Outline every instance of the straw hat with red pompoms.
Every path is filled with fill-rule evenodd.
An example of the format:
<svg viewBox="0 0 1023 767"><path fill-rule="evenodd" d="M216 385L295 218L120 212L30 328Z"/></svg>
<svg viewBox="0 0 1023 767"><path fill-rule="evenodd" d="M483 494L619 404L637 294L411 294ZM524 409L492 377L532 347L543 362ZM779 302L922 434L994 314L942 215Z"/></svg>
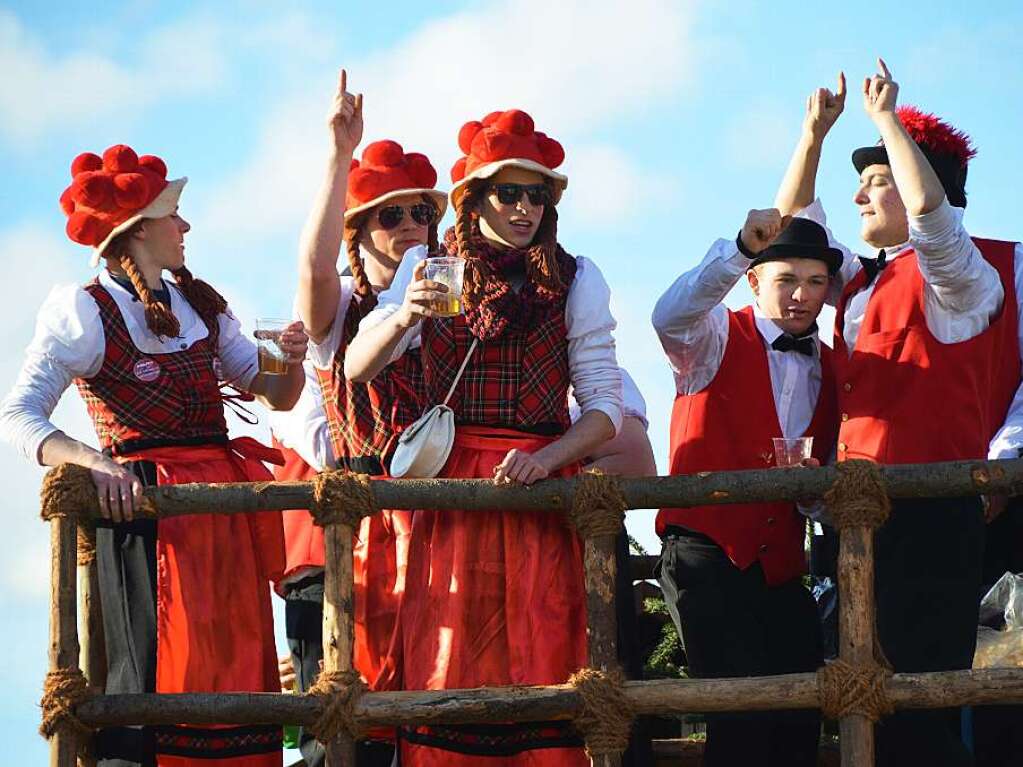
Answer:
<svg viewBox="0 0 1023 767"><path fill-rule="evenodd" d="M906 105L898 108L896 113L907 132L917 144L931 165L942 184L952 206L966 207L965 185L969 161L977 154L969 136L932 114L924 112L913 106ZM888 165L889 161L884 144L880 141L877 145L856 149L852 155L852 163L860 174L868 166L877 164Z"/></svg>
<svg viewBox="0 0 1023 767"><path fill-rule="evenodd" d="M505 111L495 111L484 117L482 121L472 121L463 125L458 136L459 147L465 155L456 162L451 171L451 178L454 183L452 194L473 179L491 177L506 167L516 167L540 173L554 181L554 202L558 201L568 182L567 177L553 170L563 163L565 155L562 145L536 129L532 117L522 110L512 109Z"/></svg>
<svg viewBox="0 0 1023 767"><path fill-rule="evenodd" d="M351 163L346 194L346 207L344 215L346 221L359 213L396 197L412 194L427 194L438 207L438 220L444 214L447 204L447 195L436 189L437 173L427 157L420 153L405 153L401 145L391 140L381 140L369 144L363 152L361 161L353 159Z"/></svg>
<svg viewBox="0 0 1023 767"><path fill-rule="evenodd" d="M89 152L78 155L71 164L72 181L60 197L61 208L68 217L65 231L72 241L95 248L90 264L96 266L105 249L116 236L144 218L161 218L174 213L187 178L168 181L166 164L160 158L152 155L139 156L128 145L118 144L107 149L101 157Z"/></svg>

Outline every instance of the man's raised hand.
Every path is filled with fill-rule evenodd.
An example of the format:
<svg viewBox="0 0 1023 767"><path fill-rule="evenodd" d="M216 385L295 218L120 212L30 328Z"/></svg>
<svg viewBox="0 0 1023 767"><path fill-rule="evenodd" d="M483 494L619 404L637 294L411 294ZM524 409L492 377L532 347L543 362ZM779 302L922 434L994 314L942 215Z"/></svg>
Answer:
<svg viewBox="0 0 1023 767"><path fill-rule="evenodd" d="M791 216L782 216L777 208L760 210L750 210L740 233L740 237L743 244L749 252L757 254L769 246L791 220Z"/></svg>
<svg viewBox="0 0 1023 767"><path fill-rule="evenodd" d="M878 58L878 73L871 77L864 79L863 88L863 99L865 111L873 118L886 113L894 113L896 106L899 86L892 78L891 74L883 59Z"/></svg>
<svg viewBox="0 0 1023 767"><path fill-rule="evenodd" d="M807 111L804 124L805 128L816 140L822 140L833 126L844 109L846 96L846 81L844 72L839 72L837 88L834 93L826 88L819 88L810 95L807 100Z"/></svg>
<svg viewBox="0 0 1023 767"><path fill-rule="evenodd" d="M362 94L353 95L347 91L347 72L343 68L340 73L338 86L328 118L335 149L339 155L350 157L362 139L363 129L362 104L363 100Z"/></svg>

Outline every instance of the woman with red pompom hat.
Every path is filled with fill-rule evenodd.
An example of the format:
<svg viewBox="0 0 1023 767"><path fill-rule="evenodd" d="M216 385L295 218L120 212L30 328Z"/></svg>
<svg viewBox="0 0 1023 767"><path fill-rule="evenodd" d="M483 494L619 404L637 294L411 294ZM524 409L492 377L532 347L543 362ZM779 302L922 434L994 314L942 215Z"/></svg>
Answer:
<svg viewBox="0 0 1023 767"><path fill-rule="evenodd" d="M259 374L256 345L243 333L222 296L184 267L184 236L190 228L177 209L185 178L168 181L165 163L155 156L138 156L129 146L115 145L102 154L82 153L72 163L72 182L61 197L70 239L93 248L93 265L106 261L99 276L82 287L55 288L40 312L36 333L16 384L0 408L0 434L41 465L76 464L89 468L99 494L96 546L108 669L105 693L249 691L276 691L278 682L268 582L278 578L285 562L280 514L200 515L155 520L138 516L143 486L271 479L262 461L280 462L280 454L250 438L228 439L224 408L223 381L260 398L272 409L290 409L298 398L304 378L301 366L308 340L300 322L290 326L280 339L291 367L285 376ZM109 766L223 764L269 767L282 763L279 726L202 726L108 727L97 734L96 749L100 764ZM93 419L102 453L64 434L48 420L64 389L75 383ZM173 284L161 279L165 269L175 277Z"/></svg>
<svg viewBox="0 0 1023 767"><path fill-rule="evenodd" d="M622 380L615 356L609 288L592 260L571 256L557 243L557 205L568 179L554 169L564 160L562 145L535 129L531 116L519 110L507 110L464 125L458 142L465 155L452 170L456 224L444 238L448 254L464 258L463 314L441 318L430 306L447 291L440 283L424 279L425 264L406 258L348 351L344 373L357 380L369 380L419 346L426 406L440 402L455 383L449 403L456 417L455 444L439 476L457 478L489 478L498 483L525 483L578 473L580 461L614 435L622 422ZM404 689L448 689L491 685L563 683L586 663L586 603L579 538L560 515L535 512L415 511L405 589L399 621L401 679ZM565 723L402 729L403 765L477 765L481 755L494 765L588 765L588 760L575 733ZM573 424L569 418L567 394L571 385L583 415Z"/></svg>
<svg viewBox="0 0 1023 767"><path fill-rule="evenodd" d="M347 92L347 73L343 70L329 117L330 145L326 176L304 229L300 247L297 310L309 330L311 357L321 384L333 451L340 467L374 476L386 476L398 433L420 415L421 372L418 353L409 353L370 383L355 383L342 373L346 352L363 318L376 304L378 291L387 288L407 252L418 260L437 248L437 224L446 209L447 195L435 189L438 175L425 155L406 151L396 141L382 140L367 144L359 161L352 157L362 138L362 97ZM385 672L404 577L411 512L386 510L362 521L354 546L355 666L370 687L378 690ZM290 645L301 691L313 683L323 652L321 644L324 552L322 533L304 510L284 512L289 564L280 591L286 595ZM358 749L359 765L390 764L393 753L390 733L375 732ZM323 764L323 748L303 734L302 753L308 765ZM338 277L338 253L344 246L351 275Z"/></svg>

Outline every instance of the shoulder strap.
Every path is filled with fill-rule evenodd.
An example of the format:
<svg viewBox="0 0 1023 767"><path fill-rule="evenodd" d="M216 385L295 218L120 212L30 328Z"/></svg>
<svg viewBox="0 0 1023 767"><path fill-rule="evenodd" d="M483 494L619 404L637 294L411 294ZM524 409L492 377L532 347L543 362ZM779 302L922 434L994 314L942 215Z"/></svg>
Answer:
<svg viewBox="0 0 1023 767"><path fill-rule="evenodd" d="M446 406L452 395L463 374L468 362L479 342L478 338L474 337L473 341L469 348L463 361L442 403L440 403Z"/></svg>

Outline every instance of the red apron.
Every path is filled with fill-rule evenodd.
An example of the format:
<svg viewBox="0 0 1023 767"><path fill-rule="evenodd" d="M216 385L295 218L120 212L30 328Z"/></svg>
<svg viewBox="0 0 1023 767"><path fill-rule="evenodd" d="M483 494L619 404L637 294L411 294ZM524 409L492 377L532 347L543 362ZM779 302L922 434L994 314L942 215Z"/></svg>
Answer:
<svg viewBox="0 0 1023 767"><path fill-rule="evenodd" d="M279 577L284 567L284 541L279 511L224 515L206 514L171 517L159 521L157 544L157 664L156 691L164 693L191 692L279 692L269 581ZM272 480L261 460L279 463L281 454L245 436L224 445L152 448L117 457L122 462L145 460L156 464L158 485ZM199 759L161 754L157 743L158 767L280 767L282 751L221 759ZM186 730L178 737L188 739Z"/></svg>
<svg viewBox="0 0 1023 767"><path fill-rule="evenodd" d="M405 593L398 628L402 650L402 668L390 670L401 677L403 689L441 689L522 684L560 684L587 662L586 603L581 542L560 514L544 512L415 511L411 535ZM489 767L582 767L590 763L579 747L545 747L509 756L481 756L469 752L481 739L449 731L448 736L460 741L463 753L402 741L402 764L416 767L485 765ZM555 439L497 428L458 426L453 450L440 476L452 478L493 478L493 470L513 448L534 452ZM542 724L518 726L508 731L512 742L554 745L564 729ZM576 464L557 472L557 476L572 476L580 470Z"/></svg>

